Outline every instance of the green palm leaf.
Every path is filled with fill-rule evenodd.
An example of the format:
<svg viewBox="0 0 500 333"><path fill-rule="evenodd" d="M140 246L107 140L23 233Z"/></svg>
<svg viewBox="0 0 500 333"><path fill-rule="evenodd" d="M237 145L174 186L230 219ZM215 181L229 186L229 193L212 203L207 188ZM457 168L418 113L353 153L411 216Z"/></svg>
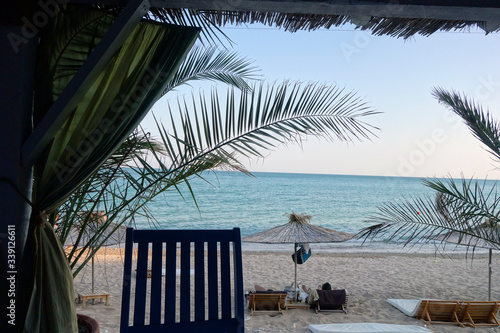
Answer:
<svg viewBox="0 0 500 333"><path fill-rule="evenodd" d="M257 72L257 67L253 66L251 61L240 56L237 52L226 50L220 50L214 47L205 48L198 46L194 46L191 50L172 80L163 92L162 96L177 87L183 84L188 84L192 81L203 80L218 81L235 87L244 90L251 89L246 80L254 80L258 79Z"/></svg>
<svg viewBox="0 0 500 333"><path fill-rule="evenodd" d="M386 240L399 242L405 245L430 242L437 238L442 242L446 242L452 232L458 232L468 239L468 245L473 246L485 240L496 248L500 248L500 229L484 227L485 220L496 223L498 219L498 211L500 203L500 198L497 194L495 186L488 190L486 186L486 181L481 182L463 179L458 183L452 177L444 181L439 179L427 179L423 181L425 185L437 191L435 199L429 196L415 198L386 204L378 208L378 212L366 220L373 225L363 229L358 234L359 238L370 239L381 237Z"/></svg>
<svg viewBox="0 0 500 333"><path fill-rule="evenodd" d="M438 179L424 179L424 185L436 191L435 201L428 197L387 204L379 208L379 212L366 221L375 225L360 230L358 237L368 239L376 237L386 237L386 239L402 242L406 245L417 242L424 242L438 239L444 245L452 235L458 235L461 243L473 249L477 246L495 248L500 249L500 229L498 225L500 214L500 197L497 192L494 184L489 190L486 181L480 182L473 179L467 180L463 178L459 181L449 178L445 181ZM488 112L484 112L479 104L455 92L448 92L440 88L435 88L433 94L438 100L462 118L475 137L479 139L496 158L500 158L500 128L498 122L494 120Z"/></svg>
<svg viewBox="0 0 500 333"><path fill-rule="evenodd" d="M193 97L192 106L184 100L179 101L177 106L181 115L179 124L173 123L170 134L163 128L163 138L174 167L182 166L187 162L205 154L217 153L230 159L236 153L246 156L263 156L261 151L272 149L287 142L296 142L308 135L312 135L330 140L348 141L369 139L376 128L365 123L363 118L377 113L352 93L347 92L334 86L315 84L286 83L266 86L261 84L248 91L235 92L234 88L228 91L223 105L217 91L213 91L209 100L202 96L197 102ZM174 119L174 112L170 110L172 119Z"/></svg>
<svg viewBox="0 0 500 333"><path fill-rule="evenodd" d="M170 129L157 122L166 155L158 154L153 151L151 156L160 169L156 169L145 159L139 159L134 176L142 181L131 182L134 194L122 203L123 207L145 196L150 200L163 191L174 189L180 193L178 184L185 183L193 200L195 196L189 184L191 177L200 177L204 171L218 169L238 170L249 174L238 159L236 155L251 156L262 156L262 149L270 149L283 143L300 140L307 135L313 135L333 140L351 141L355 139L369 139L376 128L363 122L363 117L378 114L352 93L346 93L334 86L311 84L304 85L284 83L276 86L271 85L267 91L262 84L250 91L240 91L238 99L233 88L228 91L223 109L216 91L212 93L209 104L202 96L198 102L194 100L193 108L189 107L187 101L179 101L180 122L176 123L174 111L170 110L171 120Z"/></svg>
<svg viewBox="0 0 500 333"><path fill-rule="evenodd" d="M456 92L448 92L441 88L435 88L432 93L439 101L447 106L451 110L462 118L464 122L469 128L475 137L486 146L488 150L496 159L500 159L500 126L499 122L492 118L491 114L487 110L485 113L479 104Z"/></svg>

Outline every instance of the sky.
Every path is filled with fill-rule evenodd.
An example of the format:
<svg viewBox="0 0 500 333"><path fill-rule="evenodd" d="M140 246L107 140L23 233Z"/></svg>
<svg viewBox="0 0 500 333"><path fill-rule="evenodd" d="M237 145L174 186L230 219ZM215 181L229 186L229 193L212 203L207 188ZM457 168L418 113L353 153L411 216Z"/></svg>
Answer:
<svg viewBox="0 0 500 333"><path fill-rule="evenodd" d="M370 141L347 143L338 141L332 142L309 137L301 146L290 144L269 152L265 158L242 159L243 164L251 171L418 177L468 177L497 179L500 174L496 169L498 165L473 136L459 118L436 100L431 93L434 86L461 92L481 103L484 109L488 109L494 118L500 119L500 69L498 65L500 50L500 34L485 35L483 31L436 33L428 37L416 36L408 40L378 36L346 26L334 29L292 33L259 25L223 28L224 32L235 42L234 49L250 59L261 69L262 78L268 82L295 81L329 83L355 92L380 114L365 118L366 122L380 129ZM177 100L176 93L167 95L152 108L155 116L165 122L169 119L164 111L168 102ZM203 83L192 88L198 93L202 91L209 92L213 83ZM155 133L155 126L150 114L141 125Z"/></svg>

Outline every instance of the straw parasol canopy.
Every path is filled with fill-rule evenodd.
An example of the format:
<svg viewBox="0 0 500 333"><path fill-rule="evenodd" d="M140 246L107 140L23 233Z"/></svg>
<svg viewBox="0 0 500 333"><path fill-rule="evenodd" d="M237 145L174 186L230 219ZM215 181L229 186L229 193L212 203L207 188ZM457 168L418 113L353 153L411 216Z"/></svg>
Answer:
<svg viewBox="0 0 500 333"><path fill-rule="evenodd" d="M242 241L246 242L276 244L294 244L295 258L295 287L297 290L297 248L298 244L311 243L326 243L343 242L352 239L355 235L334 230L310 224L311 215L293 213L287 214L289 218L289 222L285 224L248 236L242 237ZM297 297L297 291L295 296Z"/></svg>
<svg viewBox="0 0 500 333"><path fill-rule="evenodd" d="M289 222L285 224L248 236L242 237L242 241L257 243L279 244L298 243L322 243L343 242L352 239L355 235L334 230L323 227L310 224L312 216L304 214L297 214L292 212L291 214L287 214L289 217Z"/></svg>

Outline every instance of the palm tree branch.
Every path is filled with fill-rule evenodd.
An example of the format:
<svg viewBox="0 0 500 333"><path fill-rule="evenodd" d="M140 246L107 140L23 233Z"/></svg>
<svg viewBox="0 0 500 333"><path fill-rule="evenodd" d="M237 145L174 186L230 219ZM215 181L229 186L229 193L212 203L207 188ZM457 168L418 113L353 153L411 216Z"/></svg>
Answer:
<svg viewBox="0 0 500 333"><path fill-rule="evenodd" d="M440 102L444 104L455 113L460 116L476 138L486 146L488 150L496 159L500 159L500 126L499 122L494 120L489 112L485 113L479 104L456 92L449 92L441 88L435 88L432 93Z"/></svg>
<svg viewBox="0 0 500 333"><path fill-rule="evenodd" d="M245 90L250 89L250 86L246 80L259 80L258 68L252 65L253 62L246 58L240 56L237 52L228 50L220 50L215 47L211 47L205 48L198 45L192 48L187 57L162 93L162 96L179 86L193 81L202 80L208 80L221 82Z"/></svg>
<svg viewBox="0 0 500 333"><path fill-rule="evenodd" d="M263 85L249 91L240 91L241 97L239 102L234 96L234 89L230 89L226 103L237 110L234 121L226 122L219 101L219 97L216 91L212 92L211 101L207 102L201 95L198 106L194 103L194 115L181 114L179 127L172 123L171 133L167 132L164 127L157 124L159 130L163 132L162 137L168 156L175 157L170 168L166 168L157 174L154 181L144 187L141 191L146 191L156 183L178 173L192 175L216 166L228 166L244 170L232 152L225 151L226 146L246 155L260 156L257 148L267 148L275 146L271 141L283 142L309 134L329 136L326 131L331 130L335 132L334 136L342 140L351 139L348 133L355 133L358 138L369 138L375 128L358 121L357 118L379 113L368 107L351 93L346 97L341 94L338 88L321 85L306 85L303 90L300 84L292 85L292 92L287 95L289 83L285 83L276 88L272 87L264 92ZM345 122L333 127L331 122L324 119L350 118L358 124L358 128L367 130L357 134L356 129L346 130L340 128L351 122ZM318 99L329 98L343 96L340 100L343 107L336 109L337 105L330 100L318 103ZM313 127L321 123L325 123L319 130ZM177 106L187 105L178 101ZM241 99L250 99L242 103ZM314 109L320 105L323 109ZM171 113L172 122L175 119ZM254 119L257 115L261 119ZM199 107L201 112L196 111Z"/></svg>
<svg viewBox="0 0 500 333"><path fill-rule="evenodd" d="M484 240L493 247L500 248L500 229L496 227L499 211L500 198L497 194L494 185L490 190L486 190L486 181L481 184L477 181L462 179L459 185L454 179L450 178L445 182L439 179L424 180L425 185L437 191L439 200L433 200L429 197L421 198L394 203L389 203L379 207L379 212L366 221L375 224L361 230L358 235L360 238L369 239L380 236L386 236L390 240L403 242L405 246L411 243L437 241L443 244L448 241L452 233L459 233L459 240L464 240L465 245L474 247ZM495 227L485 227L485 221L494 221Z"/></svg>

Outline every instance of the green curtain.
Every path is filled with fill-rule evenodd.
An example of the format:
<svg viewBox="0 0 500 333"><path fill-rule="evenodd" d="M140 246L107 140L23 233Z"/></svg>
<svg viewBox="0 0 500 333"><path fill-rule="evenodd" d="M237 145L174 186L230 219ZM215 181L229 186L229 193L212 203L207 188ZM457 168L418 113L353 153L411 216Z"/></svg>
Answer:
<svg viewBox="0 0 500 333"><path fill-rule="evenodd" d="M25 332L77 332L72 274L63 251L45 217L61 204L80 184L86 180L127 137L139 123L160 95L198 36L199 29L162 24L150 21L142 21L134 30L97 78L86 86L77 106L40 158L35 162L34 169L33 204L35 208L30 227L36 253L26 253L29 262L35 265L33 288L24 327ZM80 6L67 6L43 32L39 47L35 96L34 123L40 121L108 29L116 17L112 12L95 10Z"/></svg>

